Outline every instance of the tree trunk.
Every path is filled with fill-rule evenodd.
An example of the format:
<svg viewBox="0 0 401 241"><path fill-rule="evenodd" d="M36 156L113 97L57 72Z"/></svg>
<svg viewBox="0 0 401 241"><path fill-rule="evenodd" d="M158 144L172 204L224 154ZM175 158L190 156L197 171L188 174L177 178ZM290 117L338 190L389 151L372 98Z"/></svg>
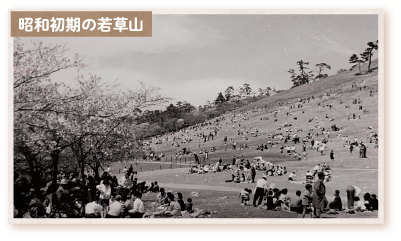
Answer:
<svg viewBox="0 0 401 241"><path fill-rule="evenodd" d="M87 158L83 157L80 157L80 162L79 160L80 166L80 170L81 178L83 178L85 174L85 159Z"/></svg>
<svg viewBox="0 0 401 241"><path fill-rule="evenodd" d="M53 164L53 182L56 183L57 183L58 168L58 164L60 152L59 150L56 150L52 152L51 155L52 160Z"/></svg>
<svg viewBox="0 0 401 241"><path fill-rule="evenodd" d="M34 167L35 160L30 157L26 156L30 170L31 179L32 188L36 189L35 190L35 192L37 195L40 194L40 175L38 175L38 173L35 169L35 165ZM27 187L27 189L30 188L31 188L31 187Z"/></svg>
<svg viewBox="0 0 401 241"><path fill-rule="evenodd" d="M372 53L373 50L372 49L369 53L369 61L368 68L368 72L370 72L371 63Z"/></svg>

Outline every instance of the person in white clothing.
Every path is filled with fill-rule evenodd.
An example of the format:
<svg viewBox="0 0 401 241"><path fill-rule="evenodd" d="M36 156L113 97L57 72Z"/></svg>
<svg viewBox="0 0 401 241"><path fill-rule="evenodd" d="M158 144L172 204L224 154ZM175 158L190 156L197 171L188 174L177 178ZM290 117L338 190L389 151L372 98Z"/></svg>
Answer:
<svg viewBox="0 0 401 241"><path fill-rule="evenodd" d="M253 205L256 207L260 205L261 205L262 202L265 194L265 192L267 189L267 176L265 175L263 175L261 179L257 180L257 183L255 192L253 201ZM258 205L257 203L258 200Z"/></svg>
<svg viewBox="0 0 401 241"><path fill-rule="evenodd" d="M85 210L85 217L88 218L100 218L101 216L101 212L103 208L102 206L98 204L98 198L95 198L94 201L87 204L86 203Z"/></svg>
<svg viewBox="0 0 401 241"><path fill-rule="evenodd" d="M291 172L288 177L288 181L295 181L296 174L294 173L296 172Z"/></svg>
<svg viewBox="0 0 401 241"><path fill-rule="evenodd" d="M129 174L127 173L125 173L125 175L121 177L118 183L121 186L127 189L131 189L132 185L133 185L133 181L129 178Z"/></svg>
<svg viewBox="0 0 401 241"><path fill-rule="evenodd" d="M107 209L109 205L109 201L111 194L111 186L109 185L109 181L108 179L104 179L102 184L96 186L97 190L101 191L100 192L100 197L101 201L100 203L103 207L103 217L106 217L107 211Z"/></svg>
<svg viewBox="0 0 401 241"><path fill-rule="evenodd" d="M110 205L110 208L106 216L106 218L119 218L122 210L121 196L119 195L118 194L115 198L114 203L113 201Z"/></svg>
<svg viewBox="0 0 401 241"><path fill-rule="evenodd" d="M135 192L134 197L133 209L129 211L131 219L132 218L142 218L144 214L145 210L144 209L144 205L141 199L142 195L140 192Z"/></svg>

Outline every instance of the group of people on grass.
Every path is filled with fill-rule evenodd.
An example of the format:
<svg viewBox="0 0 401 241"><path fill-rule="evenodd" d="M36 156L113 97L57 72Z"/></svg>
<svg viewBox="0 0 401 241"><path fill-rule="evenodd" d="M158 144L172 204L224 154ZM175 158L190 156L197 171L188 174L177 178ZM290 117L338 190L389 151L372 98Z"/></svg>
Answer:
<svg viewBox="0 0 401 241"><path fill-rule="evenodd" d="M156 181L147 186L145 182L139 182L137 178L137 173L128 169L120 179L106 171L99 177L95 178L90 175L85 175L81 178L78 173L62 174L57 175L57 182L49 181L45 187L38 190L34 189L28 179L23 176L15 175L14 190L14 217L17 218L139 218L146 217L145 207L142 198L142 194L157 193L157 202L162 205L164 211L162 216L177 215L178 211L174 211L177 205L176 202L180 203L180 211L183 209L191 211L192 207L192 200L188 198L189 205L183 205L182 198L182 194L177 193L177 198L174 197L174 193L170 192L165 193L163 188L160 188Z"/></svg>
<svg viewBox="0 0 401 241"><path fill-rule="evenodd" d="M333 200L329 202L326 197L326 187L324 183L325 176L324 172L319 171L317 174L318 179L311 184L309 183L305 185L305 190L303 191L297 190L293 198L288 197L288 188L281 189L275 188L275 184L273 183L269 186L267 181L268 177L265 174L261 179L257 180L256 187L254 191L253 206L263 209L279 211L292 211L301 214L303 219L309 212L313 218L320 218L322 213L326 212L332 214L336 214L340 211L345 211L348 213L352 214L358 211L369 211L378 210L378 200L376 195L366 192L363 196L363 201L360 198L361 189L355 186L350 186L346 188L347 198L347 205L341 199L339 190L334 190L333 195ZM240 193L241 205L248 205L249 203L252 190L246 188Z"/></svg>

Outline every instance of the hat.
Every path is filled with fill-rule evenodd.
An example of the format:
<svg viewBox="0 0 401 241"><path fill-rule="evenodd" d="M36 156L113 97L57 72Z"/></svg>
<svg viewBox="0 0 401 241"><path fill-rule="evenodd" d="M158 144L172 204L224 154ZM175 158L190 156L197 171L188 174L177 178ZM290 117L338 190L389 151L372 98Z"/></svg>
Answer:
<svg viewBox="0 0 401 241"><path fill-rule="evenodd" d="M35 189L34 188L30 188L30 192L35 192Z"/></svg>
<svg viewBox="0 0 401 241"><path fill-rule="evenodd" d="M166 193L172 193L173 195L173 191L171 190L170 190Z"/></svg>
<svg viewBox="0 0 401 241"><path fill-rule="evenodd" d="M68 180L66 179L62 179L60 183L61 184L68 184Z"/></svg>
<svg viewBox="0 0 401 241"><path fill-rule="evenodd" d="M267 180L267 177L264 173L262 177L263 178Z"/></svg>

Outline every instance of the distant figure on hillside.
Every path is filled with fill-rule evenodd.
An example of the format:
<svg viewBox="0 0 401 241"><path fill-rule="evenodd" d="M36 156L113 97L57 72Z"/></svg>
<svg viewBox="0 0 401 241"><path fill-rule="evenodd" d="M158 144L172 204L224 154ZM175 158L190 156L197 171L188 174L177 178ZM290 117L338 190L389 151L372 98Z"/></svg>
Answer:
<svg viewBox="0 0 401 241"><path fill-rule="evenodd" d="M330 155L330 160L334 162L334 154L333 150L331 150Z"/></svg>
<svg viewBox="0 0 401 241"><path fill-rule="evenodd" d="M360 158L366 158L366 147L363 143L362 141L360 144Z"/></svg>

